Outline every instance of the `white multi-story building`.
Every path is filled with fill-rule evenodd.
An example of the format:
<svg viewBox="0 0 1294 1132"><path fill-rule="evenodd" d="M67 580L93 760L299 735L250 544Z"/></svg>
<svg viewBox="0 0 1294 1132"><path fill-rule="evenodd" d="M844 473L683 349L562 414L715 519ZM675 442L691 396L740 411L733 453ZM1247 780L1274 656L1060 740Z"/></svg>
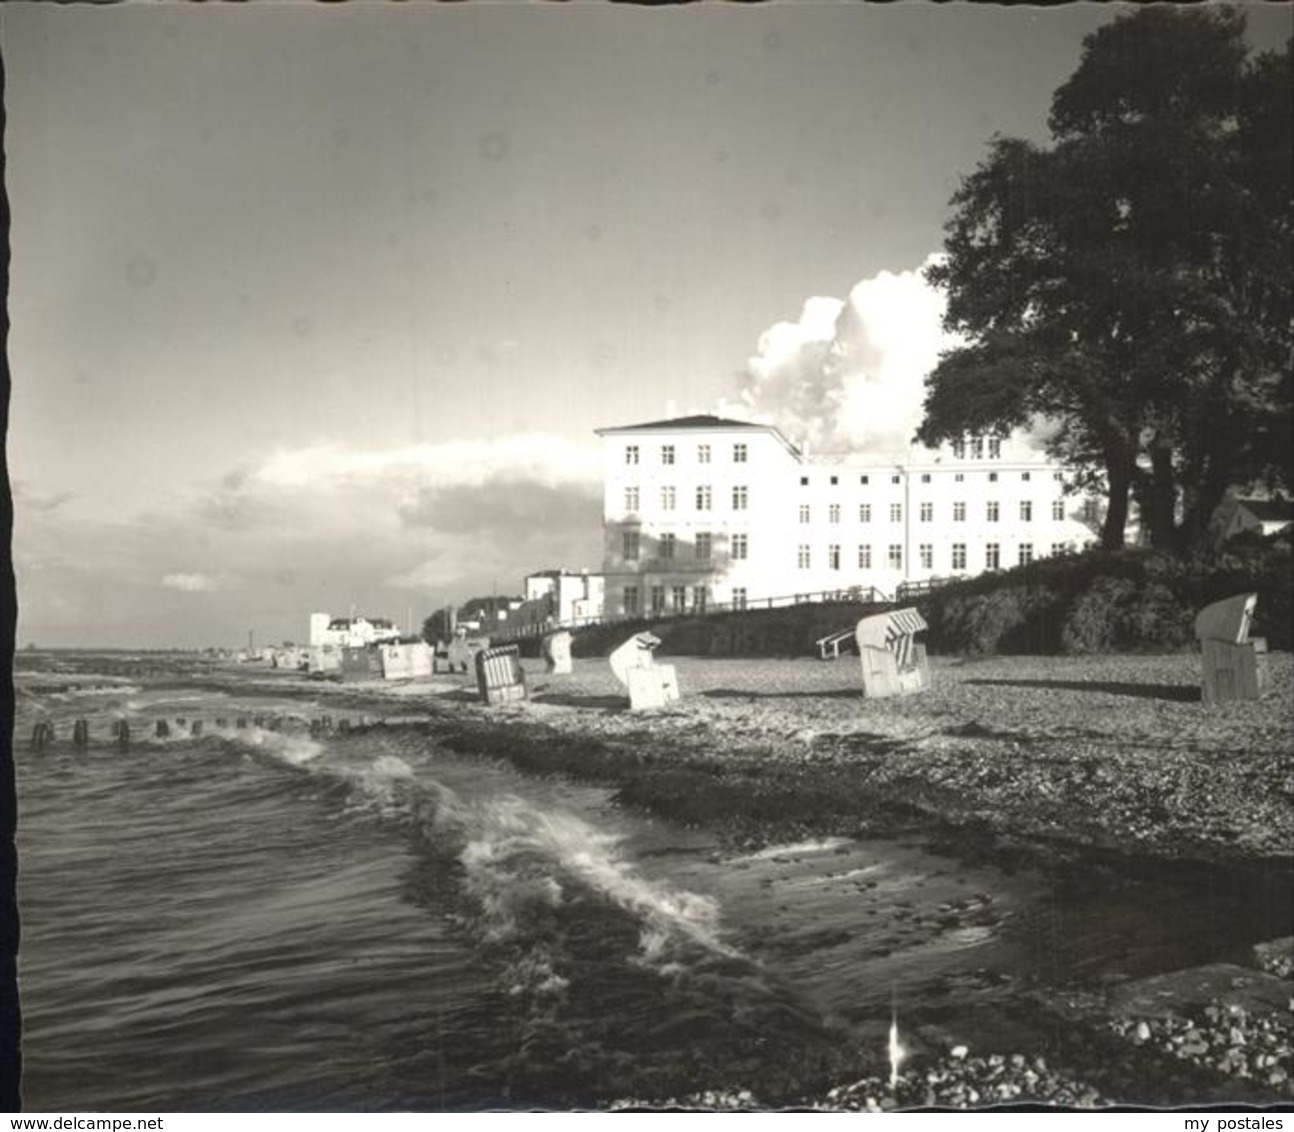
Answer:
<svg viewBox="0 0 1294 1132"><path fill-rule="evenodd" d="M1064 494L1065 473L1041 452L1017 440L974 436L936 450L913 449L893 460L864 456L807 458L775 428L705 415L597 430L604 441L604 568L607 614L693 610L869 586L891 597L901 584L1003 569L1092 542L1098 517L1096 501Z"/></svg>

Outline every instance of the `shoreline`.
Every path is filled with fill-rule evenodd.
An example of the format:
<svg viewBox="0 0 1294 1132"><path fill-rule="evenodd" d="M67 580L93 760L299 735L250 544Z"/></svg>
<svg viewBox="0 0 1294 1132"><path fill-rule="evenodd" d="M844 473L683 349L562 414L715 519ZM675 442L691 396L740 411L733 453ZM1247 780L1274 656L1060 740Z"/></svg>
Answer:
<svg viewBox="0 0 1294 1132"><path fill-rule="evenodd" d="M634 714L604 659L578 659L570 676L548 676L539 661L523 660L531 699L496 707L479 704L471 675L348 684L247 667L210 669L181 680L236 694L319 700L335 715L347 712L426 731L455 754L505 761L526 774L572 778L607 786L620 803L686 825L704 825L736 853L820 837L911 837L952 858L1043 871L1078 884L1099 884L1139 867L1157 875L1215 873L1221 885L1252 877L1255 897L1289 921L1285 901L1294 871L1294 780L1285 751L1294 745L1294 655L1270 656L1270 687L1261 702L1205 707L1199 700L1199 659L1189 654L1086 657L931 658L932 688L915 696L863 701L855 657L834 661L673 657L683 698L665 708ZM937 1018L900 1019L903 1038L915 1051L892 1089L880 1047L840 1061L849 1068L827 1081L808 1081L789 1107L838 1110L1037 1104L1086 1109L1112 1105L1289 1104L1293 947L1287 922L1272 947L1203 957L1200 966L1089 985L1022 985L1000 1040L967 1048L965 1035L945 1029ZM718 1082L705 1094L608 1102L611 1108L751 1109L765 1100Z"/></svg>
<svg viewBox="0 0 1294 1132"><path fill-rule="evenodd" d="M1217 872L1221 884L1252 877L1255 901L1278 907L1294 873L1294 779L1284 752L1294 745L1294 655L1270 656L1270 685L1261 702L1206 706L1199 702L1199 659L1191 654L1045 658L932 659L932 688L911 697L863 702L854 657L837 661L674 658L683 699L665 708L634 714L604 659L578 659L570 676L547 676L538 662L525 661L530 701L490 707L479 704L471 676L443 676L397 688L298 681L299 689L363 709L412 708L454 753L507 761L525 774L571 776L609 786L620 802L686 825L706 825L733 851L818 837L916 836L928 847L956 858L1064 873L1082 885L1129 869ZM795 1107L836 1110L1036 1104L1089 1110L1115 1104L1288 1104L1294 1097L1288 1070L1291 1040L1290 938L1266 948L1217 956L1202 966L1089 988L1035 988L1028 996L1034 1034L1051 1030L1046 1047L970 1049L938 1026L917 1022L917 1055L892 1089L878 1052L857 1080L808 1090ZM627 1100L612 1107L749 1108L758 1101L739 1089L664 1100Z"/></svg>
<svg viewBox="0 0 1294 1132"><path fill-rule="evenodd" d="M238 672L237 687L329 699L376 712L400 708L435 725L440 739L464 753L503 758L529 773L566 774L616 787L621 801L681 822L712 824L736 848L758 848L774 840L915 830L1014 859L1147 858L1228 866L1265 865L1294 868L1294 772L1284 752L1294 747L1294 654L1270 656L1270 686L1260 702L1207 706L1199 702L1198 658L1188 654L1047 658L932 659L932 688L910 697L863 701L855 660L665 658L676 666L683 699L665 708L632 714L604 659L579 659L570 676L548 676L539 661L524 660L530 700L489 707L479 703L471 675L445 675L397 684L319 681L290 674L255 681Z"/></svg>

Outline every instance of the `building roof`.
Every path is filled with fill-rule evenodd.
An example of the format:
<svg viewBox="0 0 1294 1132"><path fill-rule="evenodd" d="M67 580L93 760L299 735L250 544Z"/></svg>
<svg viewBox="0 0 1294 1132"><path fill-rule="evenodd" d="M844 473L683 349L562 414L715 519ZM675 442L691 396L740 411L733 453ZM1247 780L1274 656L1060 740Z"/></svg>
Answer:
<svg viewBox="0 0 1294 1132"><path fill-rule="evenodd" d="M698 430L741 430L766 432L776 438L797 460L803 458L800 452L776 426L724 418L712 415L693 415L631 425L594 429L595 434L599 436L638 432L663 432L693 429Z"/></svg>
<svg viewBox="0 0 1294 1132"><path fill-rule="evenodd" d="M694 415L689 416L595 430L595 433L656 430L734 428L767 429L773 427L749 422L717 417L713 415Z"/></svg>
<svg viewBox="0 0 1294 1132"><path fill-rule="evenodd" d="M1237 504L1243 507L1256 519L1261 522L1284 522L1294 520L1294 502L1262 499L1238 499Z"/></svg>

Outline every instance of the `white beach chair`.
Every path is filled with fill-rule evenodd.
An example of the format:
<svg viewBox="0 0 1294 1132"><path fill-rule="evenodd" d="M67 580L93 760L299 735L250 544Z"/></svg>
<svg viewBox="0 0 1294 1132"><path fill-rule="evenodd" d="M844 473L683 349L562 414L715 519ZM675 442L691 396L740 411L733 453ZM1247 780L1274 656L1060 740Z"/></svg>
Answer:
<svg viewBox="0 0 1294 1132"><path fill-rule="evenodd" d="M927 624L915 608L905 608L867 617L859 621L855 633L856 642L861 660L863 691L864 698L878 698L915 693L929 686L930 678L925 646L915 640L915 634L926 629Z"/></svg>
<svg viewBox="0 0 1294 1132"><path fill-rule="evenodd" d="M570 674L572 670L572 658L571 653L572 637L570 631L560 630L543 637L541 648L546 664L546 669L549 674Z"/></svg>
<svg viewBox="0 0 1294 1132"><path fill-rule="evenodd" d="M675 669L673 665L657 665L654 661L654 650L662 642L652 634L644 632L631 637L610 654L609 662L616 679L628 690L631 711L664 706L680 699Z"/></svg>

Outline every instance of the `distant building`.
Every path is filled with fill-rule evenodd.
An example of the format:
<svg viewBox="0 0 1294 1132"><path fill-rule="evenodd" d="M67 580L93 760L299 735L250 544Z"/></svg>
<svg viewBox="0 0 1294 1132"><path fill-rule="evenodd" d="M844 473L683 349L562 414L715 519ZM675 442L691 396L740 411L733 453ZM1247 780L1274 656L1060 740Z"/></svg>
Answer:
<svg viewBox="0 0 1294 1132"><path fill-rule="evenodd" d="M557 569L531 573L525 580L525 597L527 603L543 603L545 614L559 624L568 624L600 618L604 612L605 580L601 575Z"/></svg>
<svg viewBox="0 0 1294 1132"><path fill-rule="evenodd" d="M326 613L312 613L310 620L310 645L315 648L327 645L339 647L364 647L372 644L399 639L401 635L399 628L392 622L386 619L361 617L335 618Z"/></svg>
<svg viewBox="0 0 1294 1132"><path fill-rule="evenodd" d="M1099 500L1065 495L1065 471L1024 442L973 435L935 450L914 448L896 456L806 457L775 427L709 416L694 416L597 430L604 441L604 557L605 611L608 615L705 609L711 603L740 606L759 599L872 586L891 597L899 584L1003 569L1092 543L1099 527Z"/></svg>
<svg viewBox="0 0 1294 1132"><path fill-rule="evenodd" d="M489 633L494 628L508 620L512 612L520 608L524 603L524 599L520 597L494 597L463 609L456 617L457 626L472 632L480 632Z"/></svg>
<svg viewBox="0 0 1294 1132"><path fill-rule="evenodd" d="M1294 525L1294 501L1253 498L1230 497L1221 504L1214 515L1213 526L1219 544L1244 533L1251 533L1265 538L1278 533Z"/></svg>

